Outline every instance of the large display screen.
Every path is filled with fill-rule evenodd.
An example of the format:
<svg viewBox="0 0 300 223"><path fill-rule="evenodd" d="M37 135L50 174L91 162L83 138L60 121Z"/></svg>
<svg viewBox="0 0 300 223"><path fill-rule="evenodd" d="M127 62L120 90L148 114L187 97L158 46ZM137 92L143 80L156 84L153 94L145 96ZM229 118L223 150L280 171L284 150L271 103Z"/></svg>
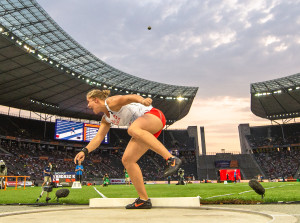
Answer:
<svg viewBox="0 0 300 223"><path fill-rule="evenodd" d="M84 132L83 130L84 134L83 134L84 136L83 141L88 142L92 140L97 133L100 126L100 125L84 123ZM107 133L103 141L101 142L105 144L106 144L110 143L109 142L108 134Z"/></svg>
<svg viewBox="0 0 300 223"><path fill-rule="evenodd" d="M83 123L79 122L75 122L63 120L56 120L55 135L55 139L63 140L78 141L83 141Z"/></svg>
<svg viewBox="0 0 300 223"><path fill-rule="evenodd" d="M60 120L58 119L56 120L55 129L55 139L60 140L78 141L83 142L90 142L94 137L97 133L100 125L84 123L80 122L76 122L64 120ZM107 134L104 139L102 143L104 144L108 144L109 142L109 134Z"/></svg>

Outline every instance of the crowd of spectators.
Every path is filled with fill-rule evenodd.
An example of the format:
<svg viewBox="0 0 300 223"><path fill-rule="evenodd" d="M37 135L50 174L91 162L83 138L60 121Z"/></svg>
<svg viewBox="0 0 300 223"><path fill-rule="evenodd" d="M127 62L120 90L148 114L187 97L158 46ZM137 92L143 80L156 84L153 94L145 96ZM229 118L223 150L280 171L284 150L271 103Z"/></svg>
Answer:
<svg viewBox="0 0 300 223"><path fill-rule="evenodd" d="M57 172L71 172L75 170L75 165L73 160L80 147L70 147L61 143L58 145L51 145L50 142L56 141L53 139L55 123L28 119L4 115L0 115L0 135L5 136L1 139L0 152L0 158L6 161L9 175L25 175L37 180L43 180L43 170L49 161L55 165ZM93 152L83 163L84 166L83 179L101 179L105 173L109 174L110 178L124 178L124 168L121 159L125 148L130 138L126 129L112 128L110 132L110 143ZM175 155L179 156L183 161L183 165L186 175L197 176L197 172L194 148L194 139L190 138L186 130L164 130L159 139L168 149L177 151ZM166 180L163 176L163 171L166 161L161 157L155 153L149 150L138 162L142 170L145 180ZM15 139L4 139L8 136ZM172 177L177 180L177 174ZM36 141L44 141L34 143L32 139ZM5 151L1 150L2 147Z"/></svg>
<svg viewBox="0 0 300 223"><path fill-rule="evenodd" d="M8 175L15 176L29 176L33 179L38 180L43 180L43 170L49 161L56 166L56 172L71 172L75 170L75 166L73 160L77 152L75 149L58 148L34 143L18 142L13 140L1 140L1 148L0 153L1 159L5 160L8 167ZM104 147L93 152L82 164L84 166L83 179L87 180L90 179L96 180L102 178L106 172L112 178L124 178L124 169L121 158L125 148L114 149ZM150 150L138 161L146 181L153 180L166 180L163 176L163 171L166 161L160 156ZM194 151L186 151L179 155L183 161L182 167L186 169L186 175L192 175L197 176L196 171L196 163ZM173 180L177 179L177 175L173 175Z"/></svg>
<svg viewBox="0 0 300 223"><path fill-rule="evenodd" d="M50 144L54 141L53 137L55 132L55 123L28 119L4 115L0 115L0 135L2 136L0 148L0 159L4 159L8 167L8 175L30 176L32 179L43 180L43 170L49 161L56 166L56 172L73 172L76 166L73 161L76 154L82 148L69 146L60 141L58 145ZM110 129L110 143L93 152L82 164L84 166L83 179L101 179L107 172L110 178L124 178L124 168L121 159L125 148L130 138L126 129L116 128ZM182 168L185 168L186 176L190 175L197 176L197 172L194 148L194 139L189 137L187 130L164 130L159 139L168 149L177 151L175 155L179 156L183 161ZM155 153L149 150L138 162L142 170L145 180L168 180L163 178L163 171L166 161L161 157ZM177 179L177 175L173 175L173 180ZM15 139L5 139L8 136Z"/></svg>
<svg viewBox="0 0 300 223"><path fill-rule="evenodd" d="M252 127L250 129L250 135L246 135L246 137L248 141L251 148L268 147L281 147L290 145L300 143L300 124L298 123L292 123L288 124L280 125L262 126Z"/></svg>
<svg viewBox="0 0 300 223"><path fill-rule="evenodd" d="M248 141L251 148L257 148L266 146L273 147L273 146L275 147L299 143L300 141L300 135L298 134L292 134L294 135L290 135L284 138L281 136L277 136L269 137L265 136L247 135L246 137Z"/></svg>
<svg viewBox="0 0 300 223"><path fill-rule="evenodd" d="M289 178L293 178L296 174L300 164L300 150L299 146L294 148L282 148L266 149L263 153L263 151L258 152L257 150L254 154L254 155L258 163L266 175L267 178L272 179L284 178L285 179Z"/></svg>

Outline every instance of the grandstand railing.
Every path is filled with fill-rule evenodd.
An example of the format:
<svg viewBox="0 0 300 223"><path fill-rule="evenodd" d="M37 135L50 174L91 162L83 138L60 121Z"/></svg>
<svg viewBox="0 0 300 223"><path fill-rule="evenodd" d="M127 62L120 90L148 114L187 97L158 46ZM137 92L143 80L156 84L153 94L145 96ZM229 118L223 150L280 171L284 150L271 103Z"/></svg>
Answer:
<svg viewBox="0 0 300 223"><path fill-rule="evenodd" d="M24 189L25 191L26 183L26 178L30 178L30 176L2 176L6 179L5 180L4 190L6 190L8 179L9 178L16 178L15 186L15 190L17 190L18 184L18 178L22 178L23 177L24 179L23 184L24 182Z"/></svg>
<svg viewBox="0 0 300 223"><path fill-rule="evenodd" d="M241 152L239 151L226 151L225 153L219 152L207 152L206 155L212 155L227 154L241 154ZM201 156L204 154L200 154Z"/></svg>

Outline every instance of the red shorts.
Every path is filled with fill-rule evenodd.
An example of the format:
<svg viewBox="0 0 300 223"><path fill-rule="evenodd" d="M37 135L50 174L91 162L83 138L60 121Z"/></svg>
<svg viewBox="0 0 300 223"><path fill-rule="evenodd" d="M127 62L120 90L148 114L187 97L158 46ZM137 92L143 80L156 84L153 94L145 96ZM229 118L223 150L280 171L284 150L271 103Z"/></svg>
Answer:
<svg viewBox="0 0 300 223"><path fill-rule="evenodd" d="M163 113L158 109L154 108L153 107L150 111L145 113L146 114L152 114L156 116L162 121L163 127L161 130L154 134L153 134L157 139L161 133L162 130L166 124L166 119Z"/></svg>

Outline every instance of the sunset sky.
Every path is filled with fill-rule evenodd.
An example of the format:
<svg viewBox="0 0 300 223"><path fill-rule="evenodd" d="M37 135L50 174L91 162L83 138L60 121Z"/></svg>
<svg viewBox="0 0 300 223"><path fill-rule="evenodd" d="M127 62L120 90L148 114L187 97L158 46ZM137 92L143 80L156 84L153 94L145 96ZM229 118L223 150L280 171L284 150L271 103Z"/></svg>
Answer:
<svg viewBox="0 0 300 223"><path fill-rule="evenodd" d="M252 126L270 124L270 122L254 116L250 110L250 83L269 80L294 74L300 71L299 55L300 49L300 0L247 0L243 1L227 0L114 0L107 1L100 0L36 0L64 30L86 49L108 64L124 72L146 79L174 85L197 86L199 90L189 113L185 118L174 124L174 128L185 128L190 125L205 126L207 152L218 152L222 149L229 151L239 151L238 125L242 123L248 123ZM148 26L153 27L149 32Z"/></svg>

